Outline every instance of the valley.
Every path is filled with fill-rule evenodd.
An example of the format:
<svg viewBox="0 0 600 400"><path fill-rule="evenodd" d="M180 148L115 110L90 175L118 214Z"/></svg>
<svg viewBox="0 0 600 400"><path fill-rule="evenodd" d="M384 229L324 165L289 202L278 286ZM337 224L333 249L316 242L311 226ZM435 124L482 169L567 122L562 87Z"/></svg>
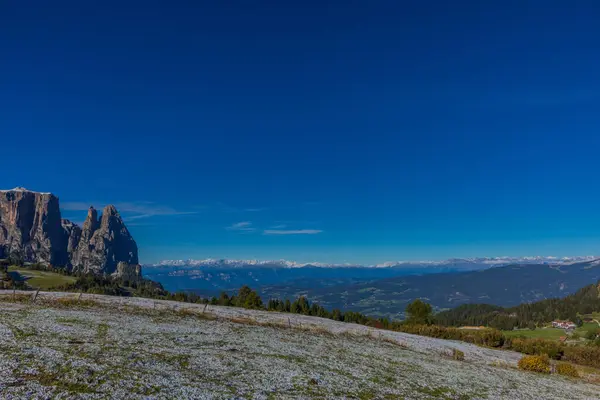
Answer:
<svg viewBox="0 0 600 400"><path fill-rule="evenodd" d="M259 268L249 265L233 268L222 265L192 266L166 266L145 268L144 276L160 282L170 291L182 290L194 292L204 297L217 296L223 291L231 294L242 285L248 285L258 290L265 301L271 298L290 299L305 296L326 308L357 311L370 316L403 319L405 306L416 298L421 298L431 304L437 311L471 303L485 303L502 306L512 306L522 303L569 295L585 285L597 282L600 278L600 265L596 260L547 264L526 263L505 265L457 262L437 265L435 269L415 266L408 268L339 267L321 268L307 266L295 268L276 267L272 265Z"/></svg>

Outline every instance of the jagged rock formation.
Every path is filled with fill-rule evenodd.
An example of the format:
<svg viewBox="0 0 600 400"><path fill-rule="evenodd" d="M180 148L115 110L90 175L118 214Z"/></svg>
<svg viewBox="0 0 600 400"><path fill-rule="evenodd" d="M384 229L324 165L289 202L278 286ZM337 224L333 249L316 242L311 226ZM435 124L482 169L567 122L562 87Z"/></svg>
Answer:
<svg viewBox="0 0 600 400"><path fill-rule="evenodd" d="M41 193L29 191L22 187L6 191L0 191L0 258L16 257L26 262L49 264L87 273L113 274L113 276L127 276L129 280L141 277L141 268L138 264L138 250L135 242L114 206L110 205L105 207L100 218L94 208L90 207L83 228L61 217L58 198L50 193Z"/></svg>
<svg viewBox="0 0 600 400"><path fill-rule="evenodd" d="M72 262L75 270L98 273L102 272L111 274L117 271L118 262L124 262L128 264L138 264L138 251L137 246L114 206L109 205L104 208L100 221L96 210L92 207L88 210L88 215L84 223L79 243L73 255Z"/></svg>
<svg viewBox="0 0 600 400"><path fill-rule="evenodd" d="M79 244L80 238L81 238L82 230L79 226L66 219L62 219L61 224L65 234L67 243L67 252L69 260L73 260L73 255Z"/></svg>

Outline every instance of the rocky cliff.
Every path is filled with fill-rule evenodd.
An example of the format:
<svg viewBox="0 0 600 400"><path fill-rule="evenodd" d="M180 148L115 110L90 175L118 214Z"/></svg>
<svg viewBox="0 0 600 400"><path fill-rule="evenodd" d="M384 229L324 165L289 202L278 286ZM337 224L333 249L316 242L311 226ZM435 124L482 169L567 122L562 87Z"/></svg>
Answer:
<svg viewBox="0 0 600 400"><path fill-rule="evenodd" d="M90 207L86 220L83 225L79 242L77 248L73 251L72 262L74 270L98 273L102 272L111 274L117 271L117 267L120 262L132 265L138 264L138 251L137 246L114 206L108 205L104 209L99 220L95 208Z"/></svg>
<svg viewBox="0 0 600 400"><path fill-rule="evenodd" d="M57 265L65 265L68 261L64 250L66 243L61 221L58 198L49 193L41 193L33 192L20 188L8 191L0 191L0 257L3 258L14 255L27 261L38 262Z"/></svg>
<svg viewBox="0 0 600 400"><path fill-rule="evenodd" d="M13 257L27 262L49 264L87 273L112 274L118 276L141 277L141 270L138 264L138 250L135 242L114 206L106 206L100 217L94 208L90 207L86 220L81 228L70 221L61 218L58 198L50 193L41 193L29 191L23 188L16 188L12 190L0 191L0 258Z"/></svg>

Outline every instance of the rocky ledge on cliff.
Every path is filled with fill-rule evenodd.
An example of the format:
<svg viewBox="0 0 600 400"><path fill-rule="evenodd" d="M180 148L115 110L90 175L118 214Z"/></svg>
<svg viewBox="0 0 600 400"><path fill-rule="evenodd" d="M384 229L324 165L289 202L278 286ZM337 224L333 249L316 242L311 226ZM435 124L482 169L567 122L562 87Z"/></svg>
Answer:
<svg viewBox="0 0 600 400"><path fill-rule="evenodd" d="M76 272L103 274L124 277L129 279L141 277L141 269L139 265L137 244L126 227L116 208L112 205L105 206L100 216L95 208L91 207L82 228L61 216L58 197L50 193L33 192L23 188L16 188L11 190L0 190L0 258L16 258L26 262L48 264L64 267Z"/></svg>

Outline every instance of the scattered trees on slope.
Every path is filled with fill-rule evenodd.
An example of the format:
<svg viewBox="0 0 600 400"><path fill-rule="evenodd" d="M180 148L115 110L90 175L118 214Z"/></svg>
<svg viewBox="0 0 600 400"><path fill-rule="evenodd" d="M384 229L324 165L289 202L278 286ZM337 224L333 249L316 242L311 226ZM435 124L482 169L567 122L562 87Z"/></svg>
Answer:
<svg viewBox="0 0 600 400"><path fill-rule="evenodd" d="M564 298L547 299L533 303L525 303L514 307L506 308L483 304L467 304L439 313L435 316L437 324L448 326L482 325L504 330L511 330L515 328L531 328L557 319L564 320L570 320L581 326L582 321L579 316L600 310L600 291L597 284L587 286Z"/></svg>

